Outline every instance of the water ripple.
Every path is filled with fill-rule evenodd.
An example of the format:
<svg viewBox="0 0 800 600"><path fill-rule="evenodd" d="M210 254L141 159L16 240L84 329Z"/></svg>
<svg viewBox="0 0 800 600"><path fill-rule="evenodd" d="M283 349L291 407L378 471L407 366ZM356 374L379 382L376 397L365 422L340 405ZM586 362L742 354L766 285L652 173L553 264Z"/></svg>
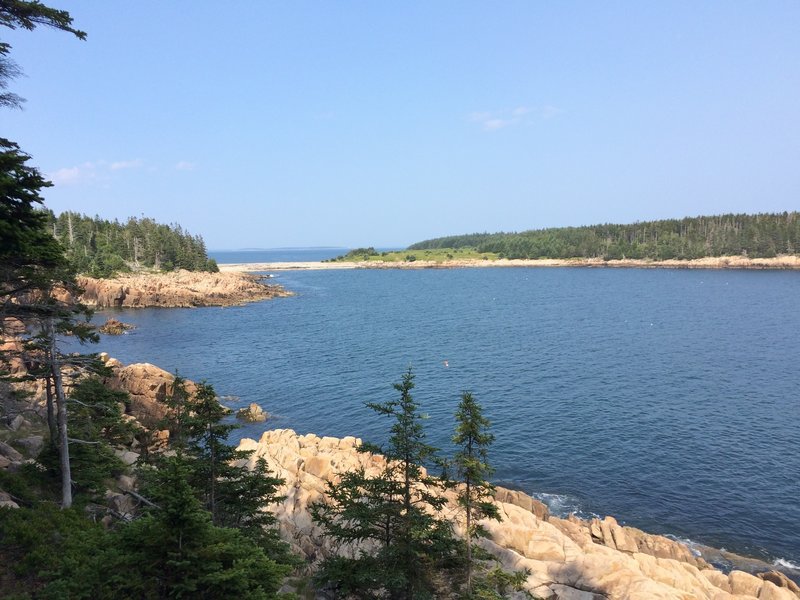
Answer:
<svg viewBox="0 0 800 600"><path fill-rule="evenodd" d="M394 398L391 385L410 364L417 374L416 396L429 416L429 435L435 445L448 450L453 414L460 392L469 388L484 406L497 438L492 454L497 480L539 495L556 511L614 515L631 525L800 564L800 505L798 499L800 428L797 359L800 354L800 279L796 273L557 269L486 269L482 270L297 272L282 274L281 283L299 294L294 298L224 309L126 311L122 319L139 327L129 336L103 339L102 349L126 362L148 361L195 379L208 378L220 394L235 396L242 406L255 401L277 416L271 425L337 436L354 435L380 442L385 438L386 421L363 407L365 402ZM256 436L261 426L248 426L241 433Z"/></svg>

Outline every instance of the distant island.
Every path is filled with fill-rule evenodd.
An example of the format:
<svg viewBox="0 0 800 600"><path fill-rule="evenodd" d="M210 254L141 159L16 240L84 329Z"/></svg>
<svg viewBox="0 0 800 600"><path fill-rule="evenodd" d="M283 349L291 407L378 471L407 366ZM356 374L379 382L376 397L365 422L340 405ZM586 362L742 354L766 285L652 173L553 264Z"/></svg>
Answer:
<svg viewBox="0 0 800 600"><path fill-rule="evenodd" d="M548 259L552 260L581 259L608 261L693 261L706 258L737 257L752 259L769 259L797 254L800 243L800 213L794 211L768 214L731 214L620 224L605 224L577 227L550 228L506 233L477 233L436 238L415 243L403 251L379 253L372 248L359 248L332 260L342 262L364 261L395 262L519 259Z"/></svg>

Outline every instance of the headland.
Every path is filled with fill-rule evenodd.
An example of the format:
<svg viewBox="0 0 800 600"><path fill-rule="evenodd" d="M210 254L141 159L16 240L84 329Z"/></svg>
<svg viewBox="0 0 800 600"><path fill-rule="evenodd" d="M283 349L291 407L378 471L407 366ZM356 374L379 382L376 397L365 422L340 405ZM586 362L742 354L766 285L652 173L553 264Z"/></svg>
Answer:
<svg viewBox="0 0 800 600"><path fill-rule="evenodd" d="M113 278L99 279L82 276L78 278L78 283L84 291L79 301L96 308L133 308L162 307L167 308L213 306L228 306L293 295L281 286L263 283L262 278L241 272L208 273L180 270L167 273L139 273L119 275Z"/></svg>

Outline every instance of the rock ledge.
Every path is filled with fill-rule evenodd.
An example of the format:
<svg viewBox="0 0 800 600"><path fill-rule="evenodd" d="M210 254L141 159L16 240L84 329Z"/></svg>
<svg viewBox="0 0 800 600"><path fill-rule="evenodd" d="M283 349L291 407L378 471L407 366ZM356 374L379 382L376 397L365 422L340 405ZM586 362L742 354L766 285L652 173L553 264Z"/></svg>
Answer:
<svg viewBox="0 0 800 600"><path fill-rule="evenodd" d="M138 274L122 275L109 279L96 279L82 276L78 278L78 283L85 290L79 300L89 306L105 308L184 307L217 306L227 306L293 295L278 285L268 285L261 282L259 277L240 273L212 273L181 271L167 273Z"/></svg>
<svg viewBox="0 0 800 600"><path fill-rule="evenodd" d="M798 600L789 581L780 574L760 577L736 570L727 575L711 567L684 545L664 537L621 526L612 517L588 522L576 518L560 519L549 516L545 506L521 492L500 489L496 500L503 520L481 522L491 535L481 543L508 569L530 571L524 588L536 598L580 600L692 600L696 599L719 600ZM308 509L310 505L323 499L327 480L336 480L341 473L364 467L368 473L378 473L386 461L382 456L356 452L361 440L352 437L338 438L301 435L287 428L264 432L259 441L243 438L238 449L254 451L248 461L252 467L260 456L266 459L272 471L286 481L277 494L285 498L273 509L279 521L282 537L309 560L315 563L334 551L324 534L313 522ZM441 513L457 522L455 495L452 491L443 493L449 501ZM456 533L463 534L463 528L456 523Z"/></svg>

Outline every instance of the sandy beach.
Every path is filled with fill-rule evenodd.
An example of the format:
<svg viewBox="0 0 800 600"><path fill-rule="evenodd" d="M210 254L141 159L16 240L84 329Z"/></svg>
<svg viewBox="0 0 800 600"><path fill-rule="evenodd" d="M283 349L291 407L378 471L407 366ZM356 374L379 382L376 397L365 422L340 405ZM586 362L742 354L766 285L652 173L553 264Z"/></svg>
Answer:
<svg viewBox="0 0 800 600"><path fill-rule="evenodd" d="M390 262L367 261L353 262L284 262L219 264L221 272L252 272L302 270L375 269L487 268L494 267L573 267L596 268L649 268L724 269L783 270L800 270L800 255L784 255L773 258L750 258L739 256L711 257L689 260L670 260L658 261L642 259L603 260L599 258L589 259L503 259L493 260L467 259L436 262L419 260L411 262L404 261Z"/></svg>

